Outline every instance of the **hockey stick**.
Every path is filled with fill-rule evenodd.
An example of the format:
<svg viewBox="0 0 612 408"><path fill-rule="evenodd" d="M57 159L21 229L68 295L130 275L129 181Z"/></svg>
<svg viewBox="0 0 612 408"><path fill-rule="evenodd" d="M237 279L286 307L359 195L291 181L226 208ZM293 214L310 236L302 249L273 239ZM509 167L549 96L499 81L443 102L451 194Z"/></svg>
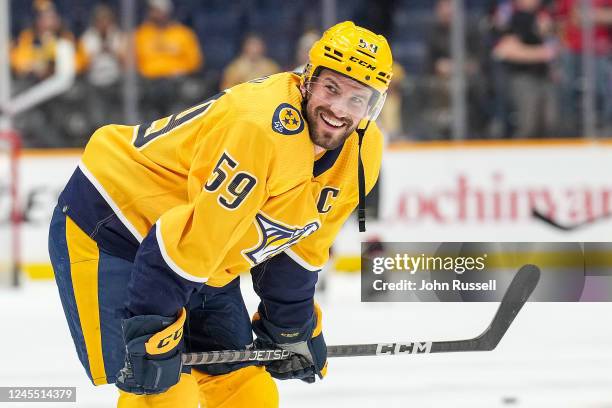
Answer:
<svg viewBox="0 0 612 408"><path fill-rule="evenodd" d="M542 221L555 228L565 231L571 231L591 224L598 221L611 217L612 213L607 213L602 215L598 217L588 219L585 221L581 222L571 225L564 225L559 223L555 221L550 217L544 214L538 210L534 208L532 212L533 217Z"/></svg>
<svg viewBox="0 0 612 408"><path fill-rule="evenodd" d="M448 341L381 343L345 345L331 345L327 347L327 357L347 357L404 354L413 354L468 351L490 351L496 347L531 294L539 281L540 271L538 267L533 265L524 265L517 273L510 284L491 323L483 333L472 339ZM292 355L290 351L279 349L270 349L268 350L232 350L192 353L183 354L183 365L190 365L253 361L269 361L287 359Z"/></svg>

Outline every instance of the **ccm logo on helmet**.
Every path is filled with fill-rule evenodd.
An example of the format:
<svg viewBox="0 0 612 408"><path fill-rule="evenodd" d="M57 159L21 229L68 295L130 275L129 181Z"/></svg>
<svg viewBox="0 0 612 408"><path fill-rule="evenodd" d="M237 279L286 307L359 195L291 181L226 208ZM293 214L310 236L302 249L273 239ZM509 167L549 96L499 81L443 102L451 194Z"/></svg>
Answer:
<svg viewBox="0 0 612 408"><path fill-rule="evenodd" d="M355 62L362 66L366 67L366 68L371 70L374 71L376 70L376 67L373 65L354 56L350 56L349 60L352 62Z"/></svg>

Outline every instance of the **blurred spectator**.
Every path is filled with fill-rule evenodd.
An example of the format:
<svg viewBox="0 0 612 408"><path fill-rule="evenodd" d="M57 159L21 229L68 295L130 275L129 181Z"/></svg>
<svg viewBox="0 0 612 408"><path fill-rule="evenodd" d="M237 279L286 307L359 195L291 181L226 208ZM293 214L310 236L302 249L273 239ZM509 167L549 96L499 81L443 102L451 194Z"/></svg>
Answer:
<svg viewBox="0 0 612 408"><path fill-rule="evenodd" d="M441 78L449 78L452 74L454 68L451 56L450 34L452 21L454 17L454 12L452 0L437 0L435 8L435 23L427 38L427 64L429 72ZM480 38L477 31L471 26L466 26L466 39L467 55L465 68L468 75L474 75L478 70L478 55Z"/></svg>
<svg viewBox="0 0 612 408"><path fill-rule="evenodd" d="M309 57L308 53L313 44L322 36L317 30L310 29L305 31L298 40L296 49L295 60L295 68L292 70L295 72L302 72L305 66L309 62Z"/></svg>
<svg viewBox="0 0 612 408"><path fill-rule="evenodd" d="M451 128L451 108L450 81L454 70L458 68L452 60L450 38L451 26L454 15L453 0L437 0L435 7L435 22L427 38L427 52L426 63L427 73L431 76L428 82L429 90L427 100L428 113L430 125L440 136L449 137ZM478 78L479 68L480 35L473 25L466 24L466 60L463 68L466 76L468 99L468 119L471 133L478 132L485 124L484 110L480 106L482 102L483 84L481 78Z"/></svg>
<svg viewBox="0 0 612 408"><path fill-rule="evenodd" d="M406 76L404 68L399 63L394 62L392 67L393 77L387 93L385 104L377 121L378 124L384 134L386 139L390 141L397 139L403 135L402 113L403 85Z"/></svg>
<svg viewBox="0 0 612 408"><path fill-rule="evenodd" d="M561 59L563 69L561 78L563 117L570 122L570 130L575 136L579 131L579 110L580 93L582 89L582 71L583 35L584 16L581 10L581 2L577 0L555 0L555 15L560 28L561 40L564 47ZM612 52L612 0L591 0L594 11L593 16L594 31L595 81L595 88L602 125L612 127L612 72L610 56Z"/></svg>
<svg viewBox="0 0 612 408"><path fill-rule="evenodd" d="M16 44L11 53L11 65L18 78L26 78L38 81L51 76L54 72L57 56L58 47L66 47L67 43L72 44L74 39L72 33L65 29L53 3L49 1L34 1L35 21L33 27L26 29L20 33ZM69 48L74 49L71 44Z"/></svg>
<svg viewBox="0 0 612 408"><path fill-rule="evenodd" d="M94 86L102 87L115 84L120 80L126 52L125 36L116 23L116 18L112 10L109 6L102 4L94 8L91 24L80 38L77 57L78 64L78 71L86 74L88 82Z"/></svg>
<svg viewBox="0 0 612 408"><path fill-rule="evenodd" d="M482 73L487 84L487 94L486 99L491 102L488 108L490 113L491 119L488 125L487 138L507 138L511 137L514 129L510 106L511 102L509 94L510 90L508 86L508 73L504 62L496 58L491 51L507 31L514 11L512 0L503 0L499 2L495 0L490 0L488 11L481 21L483 29L483 48L480 60Z"/></svg>
<svg viewBox="0 0 612 408"><path fill-rule="evenodd" d="M237 57L225 68L222 79L220 89L226 89L237 84L276 73L280 71L280 67L271 59L266 56L266 46L262 38L258 34L250 33L245 37L242 47L241 54Z"/></svg>
<svg viewBox="0 0 612 408"><path fill-rule="evenodd" d="M21 31L10 56L11 65L15 74L14 90L17 94L7 109L9 114L15 115L15 126L22 132L24 147L63 147L71 144L57 124L61 123L65 117L65 110L55 97L65 92L73 82L75 70L75 54L73 36L64 26L52 2L47 0L38 0L33 3L35 15L33 27Z"/></svg>
<svg viewBox="0 0 612 408"><path fill-rule="evenodd" d="M509 93L513 108L516 113L516 127L514 137L525 138L543 137L555 135L558 117L555 90L551 77L550 62L556 57L556 49L554 45L546 43L547 37L551 34L552 24L550 16L541 9L541 0L514 0L514 12L510 20L508 28L493 50L493 55L500 60L505 62L508 70L509 80Z"/></svg>
<svg viewBox="0 0 612 408"><path fill-rule="evenodd" d="M139 26L135 34L135 43L138 69L141 75L149 79L155 79L181 76L193 73L201 68L203 57L200 50L200 46L196 35L192 29L172 19L173 3L169 0L148 0L149 7L146 21Z"/></svg>
<svg viewBox="0 0 612 408"><path fill-rule="evenodd" d="M86 104L89 127L93 129L109 123L118 123L122 121L121 98L121 82L126 53L126 40L125 36L116 23L116 16L108 5L100 4L94 8L91 24L80 38L77 56L79 71L84 74L86 86Z"/></svg>
<svg viewBox="0 0 612 408"><path fill-rule="evenodd" d="M135 47L137 67L143 78L143 90L142 94L145 120L151 120L182 109L191 102L182 97L187 76L195 73L201 69L203 62L203 57L196 34L192 29L172 19L173 3L169 0L148 0L148 7L147 18L138 28L135 34Z"/></svg>

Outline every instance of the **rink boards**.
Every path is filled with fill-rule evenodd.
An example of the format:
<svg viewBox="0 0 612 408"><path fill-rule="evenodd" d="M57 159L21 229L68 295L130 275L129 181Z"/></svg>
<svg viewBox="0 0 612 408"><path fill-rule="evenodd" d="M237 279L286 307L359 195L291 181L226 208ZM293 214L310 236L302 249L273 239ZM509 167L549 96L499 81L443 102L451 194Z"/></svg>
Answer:
<svg viewBox="0 0 612 408"><path fill-rule="evenodd" d="M566 141L499 142L436 143L393 145L385 152L381 175L379 220L368 219L368 233L358 234L355 220L348 221L336 243L335 255L341 269L355 270L353 259L359 254L359 242L374 238L389 241L608 241L612 221L602 221L570 233L552 228L533 218L529 210L534 207L548 213L560 222L571 223L598 216L612 209L612 163L609 159L612 149L612 142ZM45 275L48 261L46 252L47 228L56 198L78 162L80 150L26 151L20 159L20 201L24 217L22 232L22 259L28 271ZM342 263L350 265L343 269Z"/></svg>

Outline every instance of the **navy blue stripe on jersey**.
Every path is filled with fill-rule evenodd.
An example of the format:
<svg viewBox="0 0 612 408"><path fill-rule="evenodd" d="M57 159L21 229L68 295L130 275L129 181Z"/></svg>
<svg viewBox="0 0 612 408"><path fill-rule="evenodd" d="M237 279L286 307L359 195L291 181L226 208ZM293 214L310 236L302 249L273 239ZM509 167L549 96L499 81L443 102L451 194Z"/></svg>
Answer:
<svg viewBox="0 0 612 408"><path fill-rule="evenodd" d="M313 300L318 273L304 269L283 252L256 266L251 269L254 290L259 296L261 300L258 311L268 320L280 327L300 327L313 315Z"/></svg>
<svg viewBox="0 0 612 408"><path fill-rule="evenodd" d="M63 213L67 215L91 238L97 243L100 248L112 255L128 260L133 261L139 245L137 240L116 215L113 210L103 197L81 170L77 168L59 197L58 204Z"/></svg>
<svg viewBox="0 0 612 408"><path fill-rule="evenodd" d="M126 306L128 311L133 315L145 315L150 314L166 316L175 316L181 307L185 306L192 294L202 287L202 283L187 280L175 273L166 263L161 253L156 236L156 228L155 224L140 245L134 263L131 280L128 286L128 298Z"/></svg>
<svg viewBox="0 0 612 408"><path fill-rule="evenodd" d="M61 212L62 207L57 206L54 211L51 222L48 242L50 258L54 271L54 275L59 291L60 300L65 314L71 335L75 344L78 357L86 372L89 378L92 379L90 366L78 309L75 299L73 282L68 247L66 239L66 216Z"/></svg>
<svg viewBox="0 0 612 408"><path fill-rule="evenodd" d="M330 169L334 165L342 150L344 146L344 142L343 144L335 149L326 151L323 156L314 162L313 171L313 176L317 177L322 174L326 171Z"/></svg>
<svg viewBox="0 0 612 408"><path fill-rule="evenodd" d="M98 267L98 304L100 316L100 334L103 359L108 383L115 383L118 371L124 366L125 349L121 327L122 314L118 312L125 302L127 294L127 285L129 281L133 264L129 261L100 251Z"/></svg>

